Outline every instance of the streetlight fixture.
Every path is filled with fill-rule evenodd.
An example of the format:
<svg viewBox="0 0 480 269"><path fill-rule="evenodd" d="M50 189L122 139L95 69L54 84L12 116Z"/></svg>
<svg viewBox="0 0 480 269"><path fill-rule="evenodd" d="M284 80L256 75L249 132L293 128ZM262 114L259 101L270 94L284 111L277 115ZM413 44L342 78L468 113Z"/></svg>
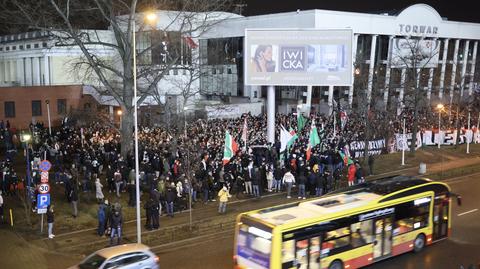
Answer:
<svg viewBox="0 0 480 269"><path fill-rule="evenodd" d="M466 140L467 144L466 153L469 154L470 152L469 148L470 142L469 144L469 139L468 135L470 131L470 126L471 112L469 107L468 112L468 124L466 134ZM472 133L472 140L473 138L473 131Z"/></svg>
<svg viewBox="0 0 480 269"><path fill-rule="evenodd" d="M440 103L437 106L438 111L439 109L438 115L439 113L438 124L439 131L438 134L439 138L438 139L438 149L440 149L441 145L441 113L444 108L444 105Z"/></svg>
<svg viewBox="0 0 480 269"><path fill-rule="evenodd" d="M407 145L406 132L406 118L404 114L403 119L403 131L402 148L402 164L400 165L404 166L405 164L405 149Z"/></svg>
<svg viewBox="0 0 480 269"><path fill-rule="evenodd" d="M137 95L137 74L136 67L137 69L136 58L136 25L135 27L136 13L131 20L132 42L133 64L133 88L134 94L133 98L134 106L134 133L135 155L135 173L136 195L136 213L137 235L137 243L141 243L141 227L140 204L140 197L139 174L139 168L138 145L138 126ZM156 14L152 13L148 13L143 17L149 22L153 22L156 18Z"/></svg>
<svg viewBox="0 0 480 269"><path fill-rule="evenodd" d="M119 117L119 129L122 129L122 118L123 112L120 108L120 110L117 110L117 114Z"/></svg>

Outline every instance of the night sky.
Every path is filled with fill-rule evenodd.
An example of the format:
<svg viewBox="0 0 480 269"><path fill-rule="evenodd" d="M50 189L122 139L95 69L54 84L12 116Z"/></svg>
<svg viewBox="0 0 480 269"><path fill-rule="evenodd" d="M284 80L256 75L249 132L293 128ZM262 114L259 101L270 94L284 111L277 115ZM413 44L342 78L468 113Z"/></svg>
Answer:
<svg viewBox="0 0 480 269"><path fill-rule="evenodd" d="M446 17L452 21L459 21L480 23L480 13L474 0L445 0L429 1L385 0L357 0L353 1L349 0L294 0L280 0L275 1L269 0L245 0L247 5L244 9L243 15L249 16L253 15L274 13L300 10L319 9L368 13L397 13L411 5L418 3L424 3L429 5L438 11L441 17Z"/></svg>

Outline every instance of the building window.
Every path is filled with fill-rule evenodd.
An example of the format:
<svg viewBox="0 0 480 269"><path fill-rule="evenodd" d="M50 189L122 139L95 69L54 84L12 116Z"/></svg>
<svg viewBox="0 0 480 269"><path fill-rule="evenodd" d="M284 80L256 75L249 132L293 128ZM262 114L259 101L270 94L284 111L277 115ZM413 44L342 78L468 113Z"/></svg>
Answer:
<svg viewBox="0 0 480 269"><path fill-rule="evenodd" d="M3 47L0 47L0 51L3 51Z"/></svg>
<svg viewBox="0 0 480 269"><path fill-rule="evenodd" d="M4 104L4 109L5 109L4 113L6 118L14 118L15 116L15 102L11 101L6 101Z"/></svg>
<svg viewBox="0 0 480 269"><path fill-rule="evenodd" d="M21 44L19 47L20 50L23 50L24 48L23 44L22 46Z"/></svg>
<svg viewBox="0 0 480 269"><path fill-rule="evenodd" d="M12 46L12 50L16 50L16 46Z"/></svg>
<svg viewBox="0 0 480 269"><path fill-rule="evenodd" d="M66 114L66 99L57 99L57 113L60 115Z"/></svg>
<svg viewBox="0 0 480 269"><path fill-rule="evenodd" d="M39 44L37 42L35 45L34 43L34 48L39 48Z"/></svg>
<svg viewBox="0 0 480 269"><path fill-rule="evenodd" d="M27 49L30 49L31 47L30 43L29 45L28 43L26 46Z"/></svg>
<svg viewBox="0 0 480 269"><path fill-rule="evenodd" d="M6 48L6 51L9 51L10 49L10 47L8 45Z"/></svg>
<svg viewBox="0 0 480 269"><path fill-rule="evenodd" d="M42 45L43 48L46 48L47 47L47 43L45 42L43 42Z"/></svg>
<svg viewBox="0 0 480 269"><path fill-rule="evenodd" d="M37 100L33 100L35 101L32 101L32 116L41 116L42 114L41 101Z"/></svg>

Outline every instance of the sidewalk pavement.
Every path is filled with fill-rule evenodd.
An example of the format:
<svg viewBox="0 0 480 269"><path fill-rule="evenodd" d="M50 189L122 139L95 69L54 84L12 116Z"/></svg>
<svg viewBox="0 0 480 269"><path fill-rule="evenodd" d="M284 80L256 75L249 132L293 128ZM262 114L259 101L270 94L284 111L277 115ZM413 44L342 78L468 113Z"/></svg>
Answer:
<svg viewBox="0 0 480 269"><path fill-rule="evenodd" d="M45 238L27 241L17 233L3 226L0 232L1 243L0 248L0 268L64 268L79 260L87 253L82 253L77 250L85 245L84 251L93 246L98 249L107 246L109 238L101 238L96 235L96 227L57 235L55 239L51 240ZM198 233L209 230L223 229L222 223L232 221L237 214L256 208L272 206L276 204L296 201L294 200L286 200L283 193L268 193L260 199L235 200L228 203L226 215L219 216L217 212L218 201L193 210L192 214L194 227ZM177 213L173 219L162 215L160 222L161 228L156 231L147 231L143 229L144 221L142 219L142 232L144 240L148 243L149 238L153 240L168 238L174 241L185 238L175 238L175 232L189 232L189 211ZM446 161L442 163L430 164L427 168L426 176L455 168L470 166L480 163L480 157L472 157L470 158L460 158ZM417 175L419 166L411 167L371 176L366 178L378 178L398 174ZM126 243L135 241L135 220L125 222L124 234L126 235L123 242Z"/></svg>

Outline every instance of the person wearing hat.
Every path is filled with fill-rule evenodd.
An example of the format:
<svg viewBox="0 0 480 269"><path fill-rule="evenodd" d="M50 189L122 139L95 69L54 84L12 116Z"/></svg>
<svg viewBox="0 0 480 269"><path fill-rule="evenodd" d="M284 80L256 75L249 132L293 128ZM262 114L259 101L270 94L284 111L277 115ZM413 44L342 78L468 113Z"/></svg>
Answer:
<svg viewBox="0 0 480 269"><path fill-rule="evenodd" d="M219 206L218 210L219 214L225 214L226 212L226 205L228 201L228 200L231 196L227 187L224 185L220 191L218 192L219 202Z"/></svg>

